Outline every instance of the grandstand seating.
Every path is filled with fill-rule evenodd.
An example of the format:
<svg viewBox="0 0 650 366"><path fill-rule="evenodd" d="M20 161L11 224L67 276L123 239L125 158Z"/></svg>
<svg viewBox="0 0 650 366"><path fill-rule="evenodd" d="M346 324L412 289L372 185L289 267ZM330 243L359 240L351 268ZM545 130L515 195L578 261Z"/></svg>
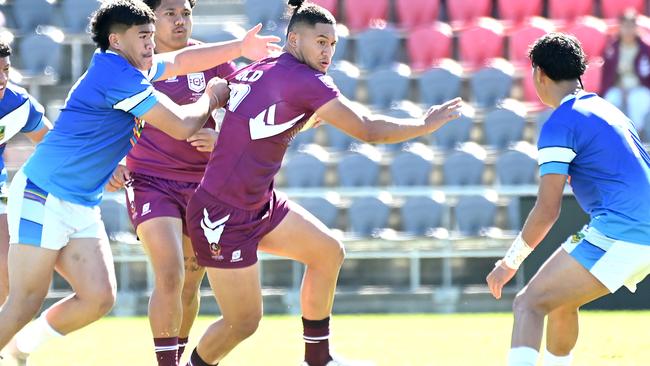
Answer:
<svg viewBox="0 0 650 366"><path fill-rule="evenodd" d="M495 58L503 57L504 53L504 29L500 22L491 18L479 18L475 24L460 32L459 39L459 52L461 61L467 68L475 68L483 66L489 60Z"/></svg>
<svg viewBox="0 0 650 366"><path fill-rule="evenodd" d="M548 0L549 14L550 18L554 20L560 20L566 23L570 23L582 16L594 14L595 0L573 0L569 1L565 0Z"/></svg>
<svg viewBox="0 0 650 366"><path fill-rule="evenodd" d="M329 194L322 197L308 197L300 199L298 203L322 222L329 228L336 228L339 215L339 210L336 205L340 198L335 194Z"/></svg>
<svg viewBox="0 0 650 366"><path fill-rule="evenodd" d="M605 18L618 18L625 10L629 8L633 8L640 14L644 13L645 9L645 0L601 0L601 6L602 16Z"/></svg>
<svg viewBox="0 0 650 366"><path fill-rule="evenodd" d="M43 32L30 34L24 37L19 40L18 51L21 55L29 55L29 57L22 57L19 67L26 75L38 77L44 75L57 77L61 74L62 68L62 51L63 47L61 43L63 38L63 33L59 30L50 26L49 28L39 28Z"/></svg>
<svg viewBox="0 0 650 366"><path fill-rule="evenodd" d="M477 71L471 76L470 83L475 105L486 108L494 106L504 99L509 97L513 83L514 67L507 61L503 59L494 59L486 66Z"/></svg>
<svg viewBox="0 0 650 366"><path fill-rule="evenodd" d="M524 1L516 0L497 0L497 6L500 19L512 22L517 24L522 22L526 19L535 16L542 16L542 10L543 0L528 0Z"/></svg>
<svg viewBox="0 0 650 366"><path fill-rule="evenodd" d="M373 70L383 66L389 66L397 61L397 55L399 47L399 36L396 30L390 26L385 28L370 28L358 34L356 44L356 63L361 67L367 70Z"/></svg>
<svg viewBox="0 0 650 366"><path fill-rule="evenodd" d="M379 197L369 196L367 197L360 197L353 200L348 209L348 232L356 236L366 237L377 236L380 230L388 227L388 221L390 213L390 209L386 197Z"/></svg>
<svg viewBox="0 0 650 366"><path fill-rule="evenodd" d="M480 236L487 230L495 226L495 220L497 208L494 198L484 195L472 195L460 197L455 207L455 220L460 234L466 236Z"/></svg>
<svg viewBox="0 0 650 366"><path fill-rule="evenodd" d="M396 15L399 26L405 29L414 29L415 27L428 25L437 19L440 11L440 0L395 0Z"/></svg>
<svg viewBox="0 0 650 366"><path fill-rule="evenodd" d="M341 151L347 150L355 140L355 139L333 126L326 124L322 128L325 132L328 147L334 150Z"/></svg>
<svg viewBox="0 0 650 366"><path fill-rule="evenodd" d="M501 154L498 158L495 165L495 169L497 177L497 183L503 185L536 184L537 178L537 170L536 147L526 142L522 141L516 145Z"/></svg>
<svg viewBox="0 0 650 366"><path fill-rule="evenodd" d="M355 146L342 157L337 167L339 183L341 187L370 187L378 185L379 179L381 153L374 146L366 144L361 144Z"/></svg>
<svg viewBox="0 0 650 366"><path fill-rule="evenodd" d="M602 57L607 40L607 25L603 20L590 16L586 16L578 19L564 31L567 33L575 35L581 43L584 50L588 58Z"/></svg>
<svg viewBox="0 0 650 366"><path fill-rule="evenodd" d="M473 142L465 142L448 155L443 164L443 176L445 185L458 186L478 186L483 184L483 173L485 169L485 164L486 152L484 148Z"/></svg>
<svg viewBox="0 0 650 366"><path fill-rule="evenodd" d="M428 70L421 74L417 80L420 98L420 102L426 105L434 105L442 103L453 98L461 95L461 85L462 67L456 62L450 59L446 59L435 67Z"/></svg>
<svg viewBox="0 0 650 366"><path fill-rule="evenodd" d="M63 16L64 26L67 32L80 34L85 32L88 26L88 21L91 15L97 9L97 3L93 1L83 0L64 0L61 4Z"/></svg>
<svg viewBox="0 0 650 366"><path fill-rule="evenodd" d="M328 10L336 17L338 14L338 0L310 0L311 2L320 6L323 7Z"/></svg>
<svg viewBox="0 0 650 366"><path fill-rule="evenodd" d="M554 31L555 28L552 22L540 17L534 17L529 19L523 24L512 31L509 36L509 59L516 67L525 68L530 67L530 61L528 57L528 50L531 44L538 38L547 33Z"/></svg>
<svg viewBox="0 0 650 366"><path fill-rule="evenodd" d="M432 141L434 145L442 149L449 150L454 149L458 144L470 141L470 136L471 130L474 124L474 109L469 106L464 108L460 117L450 123L446 124L437 130L435 133L431 134Z"/></svg>
<svg viewBox="0 0 650 366"><path fill-rule="evenodd" d="M448 16L452 22L463 24L468 24L480 17L487 17L491 16L492 8L492 0L477 0L473 1L461 0L446 0Z"/></svg>
<svg viewBox="0 0 650 366"><path fill-rule="evenodd" d="M58 25L53 22L57 19L53 16L56 12L55 6L52 2L45 0L20 0L20 5L14 3L12 7L13 13L13 18L17 26L20 33L25 34L31 32L39 25Z"/></svg>
<svg viewBox="0 0 650 366"><path fill-rule="evenodd" d="M345 0L343 3L345 11L345 22L352 31L359 31L367 28L372 25L386 23L388 19L389 7L389 0Z"/></svg>
<svg viewBox="0 0 650 366"><path fill-rule="evenodd" d="M392 103L407 99L410 88L410 68L402 63L389 68L383 68L370 73L367 80L369 101L371 105L377 108L386 108L390 107Z"/></svg>
<svg viewBox="0 0 650 366"><path fill-rule="evenodd" d="M304 145L300 152L294 153L287 161L284 166L284 172L287 182L288 187L294 188L301 187L325 187L325 181L326 165L328 158L328 153L322 147L312 144L310 145Z"/></svg>
<svg viewBox="0 0 650 366"><path fill-rule="evenodd" d="M526 108L520 103L513 100L487 113L485 117L484 126L484 131L485 143L490 146L500 149L507 148L511 143L522 140L526 119Z"/></svg>
<svg viewBox="0 0 650 366"><path fill-rule="evenodd" d="M358 82L360 74L360 70L352 63L345 61L340 61L331 67L328 73L332 78L342 94L348 98L353 100L356 99L356 95L358 86Z"/></svg>
<svg viewBox="0 0 650 366"><path fill-rule="evenodd" d="M434 155L432 150L427 146L421 143L412 143L405 146L405 148L394 157L390 165L391 180L393 185L400 186L424 186L429 184L431 174L433 166L433 159Z"/></svg>
<svg viewBox="0 0 650 366"><path fill-rule="evenodd" d="M429 25L419 27L413 30L408 34L406 46L409 57L411 67L416 70L425 70L437 64L442 59L452 57L452 51L453 33L451 27L446 23L440 22L436 22Z"/></svg>
<svg viewBox="0 0 650 366"><path fill-rule="evenodd" d="M417 197L408 197L401 206L400 210L402 226L402 231L408 234L416 236L424 236L433 234L435 230L446 228L445 217L448 210L443 193L438 195Z"/></svg>
<svg viewBox="0 0 650 366"><path fill-rule="evenodd" d="M250 25L254 25L260 23L265 24L274 24L280 22L286 9L287 2L283 0L245 0L245 13Z"/></svg>
<svg viewBox="0 0 650 366"><path fill-rule="evenodd" d="M336 50L333 57L333 61L338 61L350 58L349 57L349 51L348 42L350 34L348 29L343 23L337 23L336 28L338 39L336 46Z"/></svg>
<svg viewBox="0 0 650 366"><path fill-rule="evenodd" d="M230 41L242 37L246 34L246 30L242 25L232 22L228 22L226 23L197 23L193 25L192 33L192 37L203 42L217 42Z"/></svg>

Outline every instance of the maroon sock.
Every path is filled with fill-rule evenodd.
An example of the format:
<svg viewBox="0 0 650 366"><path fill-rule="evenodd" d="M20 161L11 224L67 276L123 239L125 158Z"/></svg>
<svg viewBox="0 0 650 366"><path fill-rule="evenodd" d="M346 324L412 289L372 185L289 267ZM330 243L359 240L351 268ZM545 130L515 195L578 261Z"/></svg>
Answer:
<svg viewBox="0 0 650 366"><path fill-rule="evenodd" d="M158 364L158 366L177 366L178 364L177 358L178 344L178 337L171 337L167 338L154 338L155 351Z"/></svg>
<svg viewBox="0 0 650 366"><path fill-rule="evenodd" d="M190 360L186 366L216 366L219 364L217 363L213 365L209 364L202 359L198 354L197 349L195 348L192 353L190 359Z"/></svg>
<svg viewBox="0 0 650 366"><path fill-rule="evenodd" d="M320 320L308 320L303 317L302 319L304 331L305 349L305 362L310 366L325 366L332 358L329 352L329 323L330 317Z"/></svg>
<svg viewBox="0 0 650 366"><path fill-rule="evenodd" d="M184 337L184 338L179 337L178 340L178 351L177 356L179 363L181 358L181 357L183 354L186 346L188 342L188 337Z"/></svg>

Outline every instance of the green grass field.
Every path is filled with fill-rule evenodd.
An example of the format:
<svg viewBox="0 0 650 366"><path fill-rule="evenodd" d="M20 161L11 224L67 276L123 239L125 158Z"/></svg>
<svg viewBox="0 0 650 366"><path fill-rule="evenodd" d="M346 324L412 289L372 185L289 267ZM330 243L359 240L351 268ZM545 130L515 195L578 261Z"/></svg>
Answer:
<svg viewBox="0 0 650 366"><path fill-rule="evenodd" d="M372 359L380 366L475 366L504 366L512 322L510 314L472 314L426 315L369 315L335 316L332 325L332 344L337 352L351 359ZM155 366L155 361L152 355L152 343L146 318L106 318L82 330L48 344L33 355L30 361L32 366L131 366ZM581 336L578 342L574 366L650 366L650 312L583 312L581 320ZM242 344L222 362L223 366L275 365L298 366L302 355L301 325L299 317L279 316L266 316L256 334ZM201 333L213 319L202 316L196 321L190 342L193 347Z"/></svg>

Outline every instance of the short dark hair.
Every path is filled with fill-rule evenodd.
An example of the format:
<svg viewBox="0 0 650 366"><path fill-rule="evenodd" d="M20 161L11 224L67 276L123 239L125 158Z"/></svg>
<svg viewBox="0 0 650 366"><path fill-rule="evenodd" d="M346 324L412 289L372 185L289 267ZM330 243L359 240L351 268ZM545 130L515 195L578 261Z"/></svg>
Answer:
<svg viewBox="0 0 650 366"><path fill-rule="evenodd" d="M108 38L109 34L115 32L117 27L121 27L127 29L132 26L137 25L151 24L155 22L155 16L152 10L144 3L140 0L115 0L104 3L92 16L90 23L92 39L102 51L106 51L109 46L109 42Z"/></svg>
<svg viewBox="0 0 650 366"><path fill-rule="evenodd" d="M290 10L291 15L287 29L287 34L292 31L297 24L307 24L313 27L318 23L331 24L336 24L336 21L333 15L326 9L318 5L309 2L305 3L305 0L288 0L289 7L293 7L293 10Z"/></svg>
<svg viewBox="0 0 650 366"><path fill-rule="evenodd" d="M585 54L579 42L574 36L562 33L549 33L536 40L534 44L530 47L528 55L533 65L540 67L545 74L551 79L555 81L570 80L579 79L584 73L587 66Z"/></svg>
<svg viewBox="0 0 650 366"><path fill-rule="evenodd" d="M161 4L163 0L143 0L144 3L151 9L155 11ZM191 8L194 8L195 5L197 0L188 0Z"/></svg>
<svg viewBox="0 0 650 366"><path fill-rule="evenodd" d="M0 57L2 57L2 58L11 56L12 52L12 50L10 46L6 41L0 40Z"/></svg>

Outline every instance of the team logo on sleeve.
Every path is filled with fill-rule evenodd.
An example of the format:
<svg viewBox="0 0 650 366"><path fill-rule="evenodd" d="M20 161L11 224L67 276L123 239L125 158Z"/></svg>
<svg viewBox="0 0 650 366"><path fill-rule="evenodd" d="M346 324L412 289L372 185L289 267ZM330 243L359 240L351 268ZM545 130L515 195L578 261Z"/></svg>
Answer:
<svg viewBox="0 0 650 366"><path fill-rule="evenodd" d="M198 72L200 73L191 73L187 75L188 87L191 90L198 93L199 92L203 91L206 87L206 81L205 76L203 72Z"/></svg>

